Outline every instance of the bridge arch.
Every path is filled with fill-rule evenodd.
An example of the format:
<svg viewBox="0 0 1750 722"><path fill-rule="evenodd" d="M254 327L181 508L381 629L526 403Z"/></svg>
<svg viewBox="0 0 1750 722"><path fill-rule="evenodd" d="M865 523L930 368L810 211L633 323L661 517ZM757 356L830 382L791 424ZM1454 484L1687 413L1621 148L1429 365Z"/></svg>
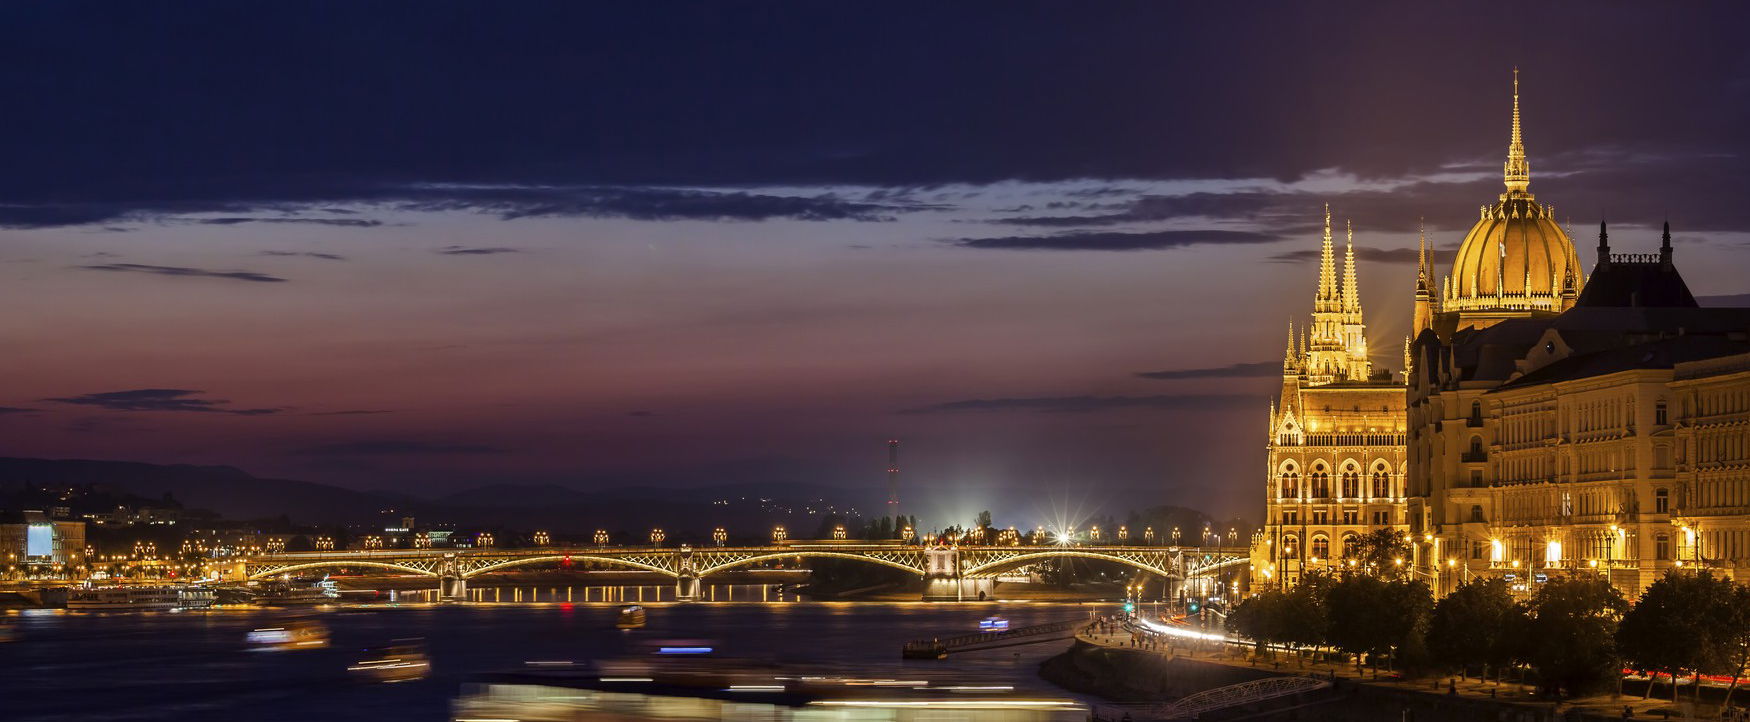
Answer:
<svg viewBox="0 0 1750 722"><path fill-rule="evenodd" d="M396 563L349 559L336 559L315 561L265 569L248 574L247 579L254 580L267 578L290 572L316 568L355 567L361 566L396 570L424 576L436 577L440 575L431 570Z"/></svg>
<svg viewBox="0 0 1750 722"><path fill-rule="evenodd" d="M1058 548L1026 553L985 562L965 570L962 574L967 577L994 573L1006 568L1044 559L1063 558L1079 558L1117 562L1164 577L1175 578L1180 576L1172 571L1123 556L1074 548Z"/></svg>
<svg viewBox="0 0 1750 722"><path fill-rule="evenodd" d="M679 577L675 571L639 561L615 557L588 555L547 555L533 557L506 559L462 572L460 576L465 579L514 567L547 562L556 562L568 559L574 561L584 561L629 567L658 573L671 577Z"/></svg>
<svg viewBox="0 0 1750 722"><path fill-rule="evenodd" d="M1194 571L1187 575L1188 578L1196 578L1213 575L1231 567L1244 565L1249 566L1251 562L1250 558L1242 556L1228 559L1198 567Z"/></svg>
<svg viewBox="0 0 1750 722"><path fill-rule="evenodd" d="M713 573L763 561L797 557L836 558L873 563L904 570L920 576L925 575L923 570L903 563L879 557L852 553L798 549L779 553L762 554L720 563L710 567L700 568L696 575L701 578Z"/></svg>

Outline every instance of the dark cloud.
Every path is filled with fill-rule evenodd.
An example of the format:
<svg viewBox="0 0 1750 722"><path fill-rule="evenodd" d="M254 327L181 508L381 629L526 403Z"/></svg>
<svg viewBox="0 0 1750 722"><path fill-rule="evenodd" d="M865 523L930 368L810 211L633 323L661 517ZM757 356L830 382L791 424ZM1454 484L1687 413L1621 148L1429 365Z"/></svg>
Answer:
<svg viewBox="0 0 1750 722"><path fill-rule="evenodd" d="M19 407L8 407L0 406L0 416L23 414L30 414L39 413L38 409Z"/></svg>
<svg viewBox="0 0 1750 722"><path fill-rule="evenodd" d="M1203 244L1252 244L1269 243L1281 240L1275 235L1244 231L1214 230L1174 230L1134 233L1112 232L1085 232L1040 236L1019 236L988 238L968 238L951 241L955 246L979 249L1078 251L1125 251L1170 249Z"/></svg>
<svg viewBox="0 0 1750 722"><path fill-rule="evenodd" d="M42 400L49 402L95 407L117 411L171 411L217 413L250 416L273 414L284 410L276 408L237 409L227 407L228 400L207 399L195 398L204 391L177 389L136 389L123 391L93 393L70 397L47 398Z"/></svg>
<svg viewBox="0 0 1750 722"><path fill-rule="evenodd" d="M1750 307L1750 293L1740 294L1698 296L1696 300L1703 306L1712 307Z"/></svg>
<svg viewBox="0 0 1750 722"><path fill-rule="evenodd" d="M303 218L297 217L287 218L265 217L223 217L197 219L195 223L210 225L273 224L306 224L361 228L382 226L383 222L374 219L324 218Z"/></svg>
<svg viewBox="0 0 1750 722"><path fill-rule="evenodd" d="M1231 378L1275 376L1281 374L1282 362L1258 362L1256 363L1238 363L1221 367L1182 369L1142 372L1135 373L1139 377L1162 380L1209 378Z"/></svg>
<svg viewBox="0 0 1750 722"><path fill-rule="evenodd" d="M949 402L902 410L903 414L926 414L956 412L991 412L1014 411L1057 413L1079 413L1126 409L1185 410L1218 408L1258 402L1261 398L1255 395L1233 394L1201 394L1193 395L1111 396L1107 397L1087 396L976 399Z"/></svg>
<svg viewBox="0 0 1750 722"><path fill-rule="evenodd" d="M298 455L317 456L423 456L495 454L506 453L504 449L487 445L471 444L438 443L404 440L375 440L330 444L306 448L293 452Z"/></svg>
<svg viewBox="0 0 1750 722"><path fill-rule="evenodd" d="M287 279L251 271L216 271L186 267L163 266L127 263L88 265L76 267L87 270L143 273L181 277L216 278L255 282L274 283L285 282Z"/></svg>
<svg viewBox="0 0 1750 722"><path fill-rule="evenodd" d="M943 184L1096 179L1298 179L1334 167L1368 180L1453 167L1498 167L1506 140L1508 67L1524 65L1526 132L1534 170L1585 170L1590 191L1566 195L1578 217L1669 210L1698 229L1750 224L1750 207L1733 196L1750 163L1740 148L1750 95L1743 93L1742 4L1687 6L1680 13L1631 5L1578 15L1559 3L1520 8L1513 23L1454 5L1341 3L1314 8L1287 0L1267 4L1156 4L1097 11L1073 4L910 3L886 12L824 2L780 14L642 3L563 3L412 13L398 7L257 8L246 15L218 3L194 3L213 12L168 12L144 3L100 13L81 3L0 8L0 89L31 102L13 104L0 150L9 171L0 181L0 226L54 226L205 213L252 219L257 211L364 204L466 208L515 217L559 215L668 219L880 219L909 209L903 204L746 190L852 185L932 188ZM1395 212L1388 227L1401 230L1406 216L1462 209L1493 196ZM1597 48L1636 47L1649 38L1684 38L1652 54L1599 54ZM1681 142L1698 162L1671 163L1655 152L1658 142ZM1613 147L1625 152L1583 167L1582 153ZM322 63L309 62L309 37L324 37ZM1210 27L1246 27L1244 35L1208 33ZM1451 63L1453 57L1496 59L1494 63Z"/></svg>
<svg viewBox="0 0 1750 722"><path fill-rule="evenodd" d="M646 187L427 187L406 191L429 198L404 202L401 207L418 210L465 210L494 213L505 219L541 217L575 217L624 218L649 221L699 220L708 221L760 221L778 219L813 221L843 220L860 221L888 221L898 212L931 209L934 205L901 203L873 203L847 200L828 194L805 196L787 196L734 191L715 191Z"/></svg>
<svg viewBox="0 0 1750 722"><path fill-rule="evenodd" d="M504 247L468 247L451 245L438 250L437 252L444 255L465 256L490 255L520 253L519 249Z"/></svg>
<svg viewBox="0 0 1750 722"><path fill-rule="evenodd" d="M1412 264L1418 262L1419 250L1414 248L1384 249L1357 246L1356 251L1356 258L1360 261L1371 263ZM1298 263L1319 261L1323 251L1318 248L1305 248L1269 256L1267 260L1279 263ZM1444 249L1437 249L1431 252L1433 259L1437 263L1442 259L1449 258L1456 253L1456 247ZM1337 251L1337 259L1341 262L1343 251L1340 245Z"/></svg>
<svg viewBox="0 0 1750 722"><path fill-rule="evenodd" d="M305 415L314 416L345 416L368 415L374 415L394 413L392 410L340 410L342 411L314 412Z"/></svg>
<svg viewBox="0 0 1750 722"><path fill-rule="evenodd" d="M261 255L273 257L302 257L319 259L341 261L348 259L344 256L335 254L315 252L278 251L270 250L261 252Z"/></svg>

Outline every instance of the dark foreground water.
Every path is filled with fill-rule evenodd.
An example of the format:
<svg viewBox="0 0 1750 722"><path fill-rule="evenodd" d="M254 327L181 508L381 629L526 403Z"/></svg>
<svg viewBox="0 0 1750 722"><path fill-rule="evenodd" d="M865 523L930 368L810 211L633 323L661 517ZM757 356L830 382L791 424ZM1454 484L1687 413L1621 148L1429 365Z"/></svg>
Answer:
<svg viewBox="0 0 1750 722"><path fill-rule="evenodd" d="M470 674L519 667L529 660L591 660L635 652L652 641L670 639L709 640L724 653L801 665L823 672L1001 685L1071 697L1036 676L1037 663L1068 648L1067 640L954 656L942 661L901 661L899 653L903 640L975 631L979 618L1000 613L1016 626L1087 617L1098 605L1035 603L941 604L903 603L728 603L649 606L648 627L627 633L612 628L619 605L574 603L506 604L363 606L296 611L319 616L333 634L329 648L290 652L251 652L242 643L248 630L278 623L288 611L244 608L186 612L10 612L5 617L19 632L19 640L0 645L0 719L7 720L443 720L449 718L450 703ZM394 684L366 684L349 679L345 670L361 648L404 637L424 637L434 670L428 679Z"/></svg>

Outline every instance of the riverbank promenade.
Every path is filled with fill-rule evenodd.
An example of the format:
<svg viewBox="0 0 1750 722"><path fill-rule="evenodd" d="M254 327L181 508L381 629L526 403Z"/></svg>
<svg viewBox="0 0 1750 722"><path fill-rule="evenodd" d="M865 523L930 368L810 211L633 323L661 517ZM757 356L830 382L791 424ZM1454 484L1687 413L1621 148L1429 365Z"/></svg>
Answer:
<svg viewBox="0 0 1750 722"><path fill-rule="evenodd" d="M1336 695L1364 693L1371 698L1400 698L1414 720L1416 707L1453 707L1452 702L1472 710L1494 709L1499 715L1486 717L1463 715L1455 718L1539 721L1572 720L1620 720L1741 719L1721 714L1717 705L1704 702L1698 709L1687 699L1693 689L1684 687L1684 700L1674 705L1666 688L1654 692L1667 698L1642 699L1638 694L1602 694L1557 701L1537 694L1534 686L1511 680L1496 682L1450 676L1403 679L1390 672L1370 670L1358 675L1353 663L1319 660L1283 651L1255 654L1252 645L1231 639L1217 639L1213 633L1152 620L1147 627L1114 619L1097 621L1083 628L1074 638L1081 644L1229 667L1268 671L1332 681ZM1256 719L1275 719L1267 713ZM1303 713L1301 719L1316 719Z"/></svg>

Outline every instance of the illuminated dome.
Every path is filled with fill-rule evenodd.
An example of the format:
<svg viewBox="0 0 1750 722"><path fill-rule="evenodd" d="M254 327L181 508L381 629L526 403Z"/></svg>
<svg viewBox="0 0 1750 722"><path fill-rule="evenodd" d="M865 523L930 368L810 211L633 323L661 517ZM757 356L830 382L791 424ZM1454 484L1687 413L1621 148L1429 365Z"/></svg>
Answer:
<svg viewBox="0 0 1750 722"><path fill-rule="evenodd" d="M1508 158L1503 170L1506 190L1493 205L1482 207L1479 219L1461 243L1443 292L1441 307L1443 311L1561 311L1570 307L1582 284L1579 263L1572 241L1553 219L1552 214L1528 192L1529 170L1521 135L1517 75L1515 71L1512 130Z"/></svg>

